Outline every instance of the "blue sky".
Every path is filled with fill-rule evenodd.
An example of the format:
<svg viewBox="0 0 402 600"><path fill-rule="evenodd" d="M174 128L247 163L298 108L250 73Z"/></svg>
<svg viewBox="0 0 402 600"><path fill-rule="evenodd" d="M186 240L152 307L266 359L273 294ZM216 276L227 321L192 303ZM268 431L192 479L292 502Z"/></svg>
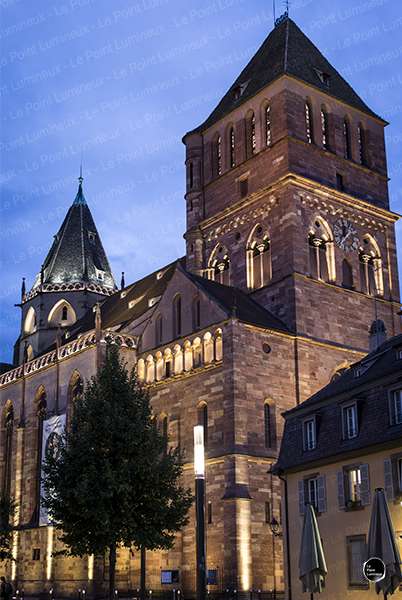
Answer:
<svg viewBox="0 0 402 600"><path fill-rule="evenodd" d="M0 361L11 361L12 345L19 332L19 310L13 306L19 299L21 279L25 275L29 288L76 192L81 152L84 166L84 190L117 280L124 269L128 283L184 253L184 148L181 137L205 118L273 27L272 0L37 0L0 0L1 133L0 264L2 284L0 291ZM402 140L402 3L391 0L292 0L291 16L376 113L392 123L386 130L391 204L394 211L402 212L402 160L399 150ZM283 2L277 0L277 14L283 10ZM399 225L399 247L402 233Z"/></svg>

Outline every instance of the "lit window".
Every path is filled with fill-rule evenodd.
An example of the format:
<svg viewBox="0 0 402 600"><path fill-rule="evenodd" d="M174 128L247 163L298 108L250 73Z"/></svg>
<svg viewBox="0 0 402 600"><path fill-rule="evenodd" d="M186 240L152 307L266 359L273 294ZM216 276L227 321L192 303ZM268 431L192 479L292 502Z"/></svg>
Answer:
<svg viewBox="0 0 402 600"><path fill-rule="evenodd" d="M222 141L220 136L218 136L215 143L215 165L216 175L221 175L222 173Z"/></svg>
<svg viewBox="0 0 402 600"><path fill-rule="evenodd" d="M361 471L359 467L354 467L347 470L348 491L349 499L352 503L356 503L361 501Z"/></svg>
<svg viewBox="0 0 402 600"><path fill-rule="evenodd" d="M308 143L311 144L313 143L313 125L312 110L311 106L309 102L305 102L305 115L306 131L306 135Z"/></svg>
<svg viewBox="0 0 402 600"><path fill-rule="evenodd" d="M271 124L271 107L267 106L265 110L265 125L266 141L266 145L267 147L271 146L272 141Z"/></svg>
<svg viewBox="0 0 402 600"><path fill-rule="evenodd" d="M357 407L355 403L351 405L342 408L343 416L343 427L344 439L352 439L358 435L358 430Z"/></svg>
<svg viewBox="0 0 402 600"><path fill-rule="evenodd" d="M304 435L304 449L307 451L312 450L316 448L316 435L315 418L304 421L303 427Z"/></svg>
<svg viewBox="0 0 402 600"><path fill-rule="evenodd" d="M328 137L328 116L325 110L321 108L321 124L322 140L322 144L325 149L328 149L329 142Z"/></svg>
<svg viewBox="0 0 402 600"><path fill-rule="evenodd" d="M231 127L229 134L230 155L230 167L233 168L235 167L235 134L234 129L235 128Z"/></svg>

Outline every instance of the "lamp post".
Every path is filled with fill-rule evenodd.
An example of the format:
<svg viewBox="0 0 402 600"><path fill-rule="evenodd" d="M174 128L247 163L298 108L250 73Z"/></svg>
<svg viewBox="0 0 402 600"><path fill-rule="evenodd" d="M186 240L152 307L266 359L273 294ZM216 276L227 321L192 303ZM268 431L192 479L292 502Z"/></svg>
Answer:
<svg viewBox="0 0 402 600"><path fill-rule="evenodd" d="M205 540L205 461L204 434L204 429L202 425L194 426L194 463L195 481L196 503L196 584L197 600L205 600L206 590L206 563Z"/></svg>

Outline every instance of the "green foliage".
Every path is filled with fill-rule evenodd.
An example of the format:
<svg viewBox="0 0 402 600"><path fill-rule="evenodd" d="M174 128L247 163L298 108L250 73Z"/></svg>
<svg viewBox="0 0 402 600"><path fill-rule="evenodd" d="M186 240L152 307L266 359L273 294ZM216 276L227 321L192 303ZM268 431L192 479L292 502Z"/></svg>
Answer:
<svg viewBox="0 0 402 600"><path fill-rule="evenodd" d="M10 498L3 495L0 498L0 561L9 560L14 560L12 552L12 541L13 529L11 524L15 510L15 502Z"/></svg>
<svg viewBox="0 0 402 600"><path fill-rule="evenodd" d="M142 546L150 550L172 548L175 533L188 522L187 514L192 502L190 490L183 489L180 483L182 470L178 451L166 451L166 440L158 430L151 408L147 391L138 382L134 372L130 375L119 358L118 347L108 345L106 362L96 377L89 382L82 397L75 404L71 427L63 438L58 452L54 455L47 454L44 467L45 505L48 509L53 523L60 530L60 538L67 548L65 553L76 556L104 554L106 550L121 545L138 549Z"/></svg>

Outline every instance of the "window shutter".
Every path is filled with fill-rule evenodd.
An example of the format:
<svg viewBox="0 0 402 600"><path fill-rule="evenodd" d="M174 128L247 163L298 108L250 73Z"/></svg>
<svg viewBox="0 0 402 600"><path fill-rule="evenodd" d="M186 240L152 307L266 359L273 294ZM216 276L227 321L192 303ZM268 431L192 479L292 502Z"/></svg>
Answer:
<svg viewBox="0 0 402 600"><path fill-rule="evenodd" d="M304 481L299 479L298 483L299 503L299 511L300 515L303 515L305 511L305 500Z"/></svg>
<svg viewBox="0 0 402 600"><path fill-rule="evenodd" d="M344 509L345 507L345 498L344 479L344 475L343 471L341 471L337 473L337 477L338 499L338 504L340 509Z"/></svg>
<svg viewBox="0 0 402 600"><path fill-rule="evenodd" d="M369 505L371 501L370 480L369 471L369 464L364 464L360 466L361 478L361 505L365 506Z"/></svg>
<svg viewBox="0 0 402 600"><path fill-rule="evenodd" d="M327 508L326 493L326 487L325 476L319 476L317 479L318 502L318 511L319 513L326 512Z"/></svg>
<svg viewBox="0 0 402 600"><path fill-rule="evenodd" d="M387 498L388 501L394 501L394 491L392 471L392 464L391 459L384 459L384 485Z"/></svg>

